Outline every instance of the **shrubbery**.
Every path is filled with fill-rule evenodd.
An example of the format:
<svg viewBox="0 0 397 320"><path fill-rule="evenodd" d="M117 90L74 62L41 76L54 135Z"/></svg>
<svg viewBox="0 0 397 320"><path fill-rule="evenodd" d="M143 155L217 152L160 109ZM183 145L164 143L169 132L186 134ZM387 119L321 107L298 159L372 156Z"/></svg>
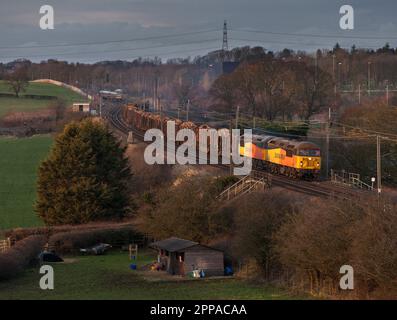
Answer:
<svg viewBox="0 0 397 320"><path fill-rule="evenodd" d="M79 230L75 231L58 233L49 238L49 247L59 253L67 253L79 250L80 248L84 248L95 245L99 243L106 243L115 246L125 245L131 243L135 243L144 241L143 235L137 232L129 226L124 228L119 228L84 230Z"/></svg>
<svg viewBox="0 0 397 320"><path fill-rule="evenodd" d="M234 181L204 177L191 177L180 181L179 185L173 185L160 191L153 200L152 204L141 209L140 216L142 223L139 227L144 233L148 233L153 237L159 239L175 236L200 242L204 242L208 241L220 233L224 232L228 222L221 217L225 217L222 211L218 210L219 203L216 198L222 190L222 186L225 187Z"/></svg>
<svg viewBox="0 0 397 320"><path fill-rule="evenodd" d="M12 247L4 253L0 254L0 279L7 279L13 277L24 269L32 265L35 261L38 262L38 257L42 249L45 244L45 237L41 236L30 236L18 242Z"/></svg>
<svg viewBox="0 0 397 320"><path fill-rule="evenodd" d="M298 213L290 216L289 220L283 225L277 235L277 249L281 262L291 273L291 284L299 289L307 290L318 295L335 296L339 294L350 294L356 297L379 297L394 298L397 291L397 271L395 267L397 263L397 206L389 201L369 198L365 199L345 201L326 200L318 201L314 204L307 205ZM355 289L352 293L339 291L340 267L344 265L350 265L354 268Z"/></svg>
<svg viewBox="0 0 397 320"><path fill-rule="evenodd" d="M289 194L279 191L269 191L265 193L252 193L238 200L235 207L232 246L234 256L237 257L240 263L249 264L251 268L268 280L274 280L280 276L281 267L275 249L276 242L274 236L286 219L287 215L294 211L297 204L296 199Z"/></svg>
<svg viewBox="0 0 397 320"><path fill-rule="evenodd" d="M5 237L9 237L15 241L19 241L33 235L42 235L49 239L52 235L63 232L81 231L84 230L88 231L89 230L114 229L124 228L131 227L131 224L125 223L98 222L82 225L67 225L47 227L18 228L7 230L5 232Z"/></svg>

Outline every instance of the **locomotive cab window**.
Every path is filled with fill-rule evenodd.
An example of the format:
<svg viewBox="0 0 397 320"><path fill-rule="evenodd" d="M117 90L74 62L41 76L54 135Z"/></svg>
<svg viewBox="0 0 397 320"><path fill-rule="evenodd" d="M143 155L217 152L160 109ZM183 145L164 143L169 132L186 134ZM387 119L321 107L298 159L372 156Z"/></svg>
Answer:
<svg viewBox="0 0 397 320"><path fill-rule="evenodd" d="M300 149L298 153L300 156L304 156L319 157L320 155L320 150L316 149Z"/></svg>

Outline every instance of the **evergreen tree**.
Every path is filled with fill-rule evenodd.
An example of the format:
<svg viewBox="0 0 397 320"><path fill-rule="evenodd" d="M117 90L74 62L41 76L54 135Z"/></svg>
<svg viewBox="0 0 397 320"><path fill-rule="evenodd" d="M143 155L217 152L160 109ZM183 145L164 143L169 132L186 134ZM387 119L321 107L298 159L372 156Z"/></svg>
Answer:
<svg viewBox="0 0 397 320"><path fill-rule="evenodd" d="M91 221L120 218L128 213L130 206L128 186L131 174L128 162L124 155L125 150L103 124L87 119L78 123L74 122L66 126L63 132L57 137L54 145L47 159L42 162L38 171L38 186L37 191L38 195L35 208L38 214L47 225L74 224L83 224Z"/></svg>

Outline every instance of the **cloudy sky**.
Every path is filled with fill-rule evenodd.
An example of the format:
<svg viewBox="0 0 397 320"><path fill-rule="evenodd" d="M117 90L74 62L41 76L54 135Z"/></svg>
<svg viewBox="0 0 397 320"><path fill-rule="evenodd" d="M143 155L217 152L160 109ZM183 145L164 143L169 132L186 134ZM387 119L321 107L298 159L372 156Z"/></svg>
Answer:
<svg viewBox="0 0 397 320"><path fill-rule="evenodd" d="M330 48L337 42L346 47L350 47L354 44L360 47L372 47L381 46L388 41L393 46L397 46L397 0L351 0L347 1L331 0L106 0L0 0L0 61L5 62L20 58L26 58L36 61L52 58L71 61L90 62L105 60L131 60L140 56L145 57L159 56L163 58L194 56L222 48L222 22L227 19L229 30L229 46L260 45L269 50L278 50L287 47L297 50L312 51L317 48ZM355 11L355 31L342 31L339 27L339 8L346 3L352 5ZM55 30L41 30L39 26L40 15L38 10L44 4L52 5L55 12Z"/></svg>

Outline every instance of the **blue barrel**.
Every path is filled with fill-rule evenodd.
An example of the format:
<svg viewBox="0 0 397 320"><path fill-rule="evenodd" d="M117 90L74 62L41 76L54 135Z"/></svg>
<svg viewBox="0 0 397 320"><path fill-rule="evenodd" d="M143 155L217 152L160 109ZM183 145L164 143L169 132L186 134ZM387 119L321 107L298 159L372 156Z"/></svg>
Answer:
<svg viewBox="0 0 397 320"><path fill-rule="evenodd" d="M137 265L135 264L130 264L130 269L133 270L137 270Z"/></svg>
<svg viewBox="0 0 397 320"><path fill-rule="evenodd" d="M230 266L226 266L225 269L225 275L228 276L232 276L233 274L233 268Z"/></svg>

